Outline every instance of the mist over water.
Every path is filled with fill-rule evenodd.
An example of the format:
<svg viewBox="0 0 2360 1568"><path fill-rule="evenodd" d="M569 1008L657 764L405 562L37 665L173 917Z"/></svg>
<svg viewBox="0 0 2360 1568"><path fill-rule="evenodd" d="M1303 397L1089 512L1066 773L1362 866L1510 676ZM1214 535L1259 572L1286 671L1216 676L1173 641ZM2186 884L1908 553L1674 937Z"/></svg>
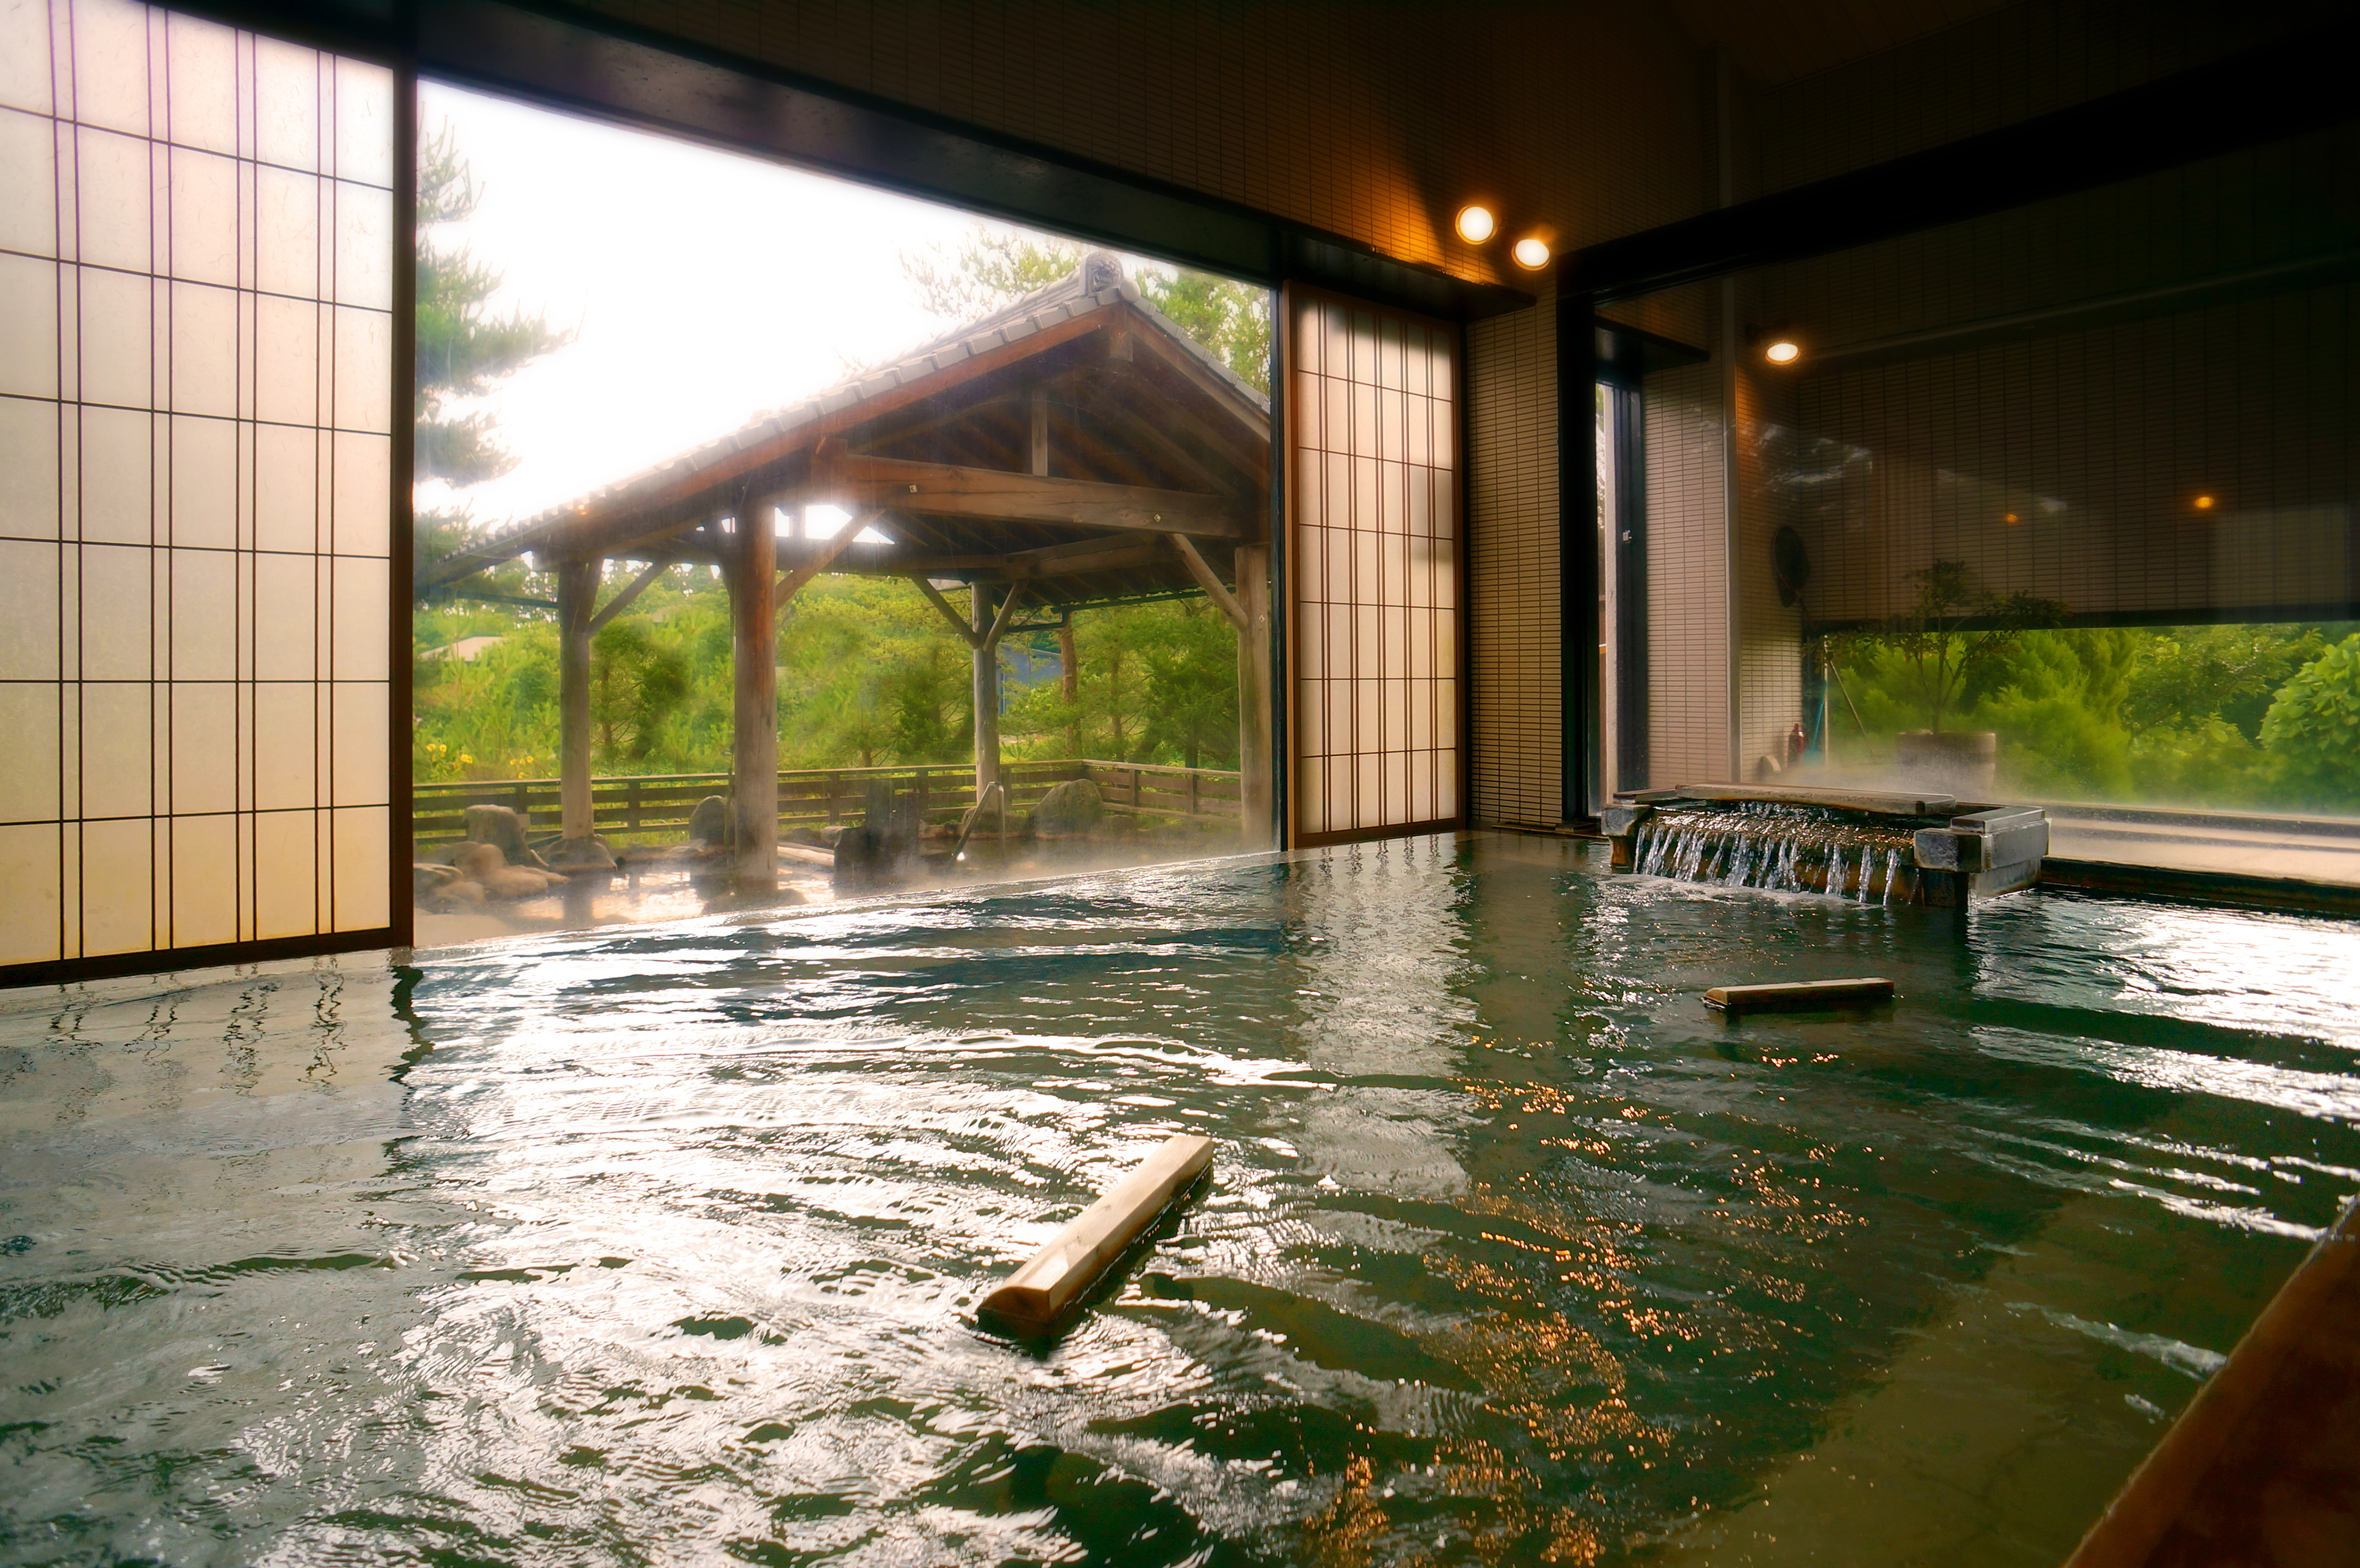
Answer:
<svg viewBox="0 0 2360 1568"><path fill-rule="evenodd" d="M1827 1541L1874 1530L1941 1563L2055 1563L2360 1181L2359 926L2031 894L1958 911L1607 876L1602 845L1478 836L532 939L430 955L416 969L294 968L159 995L131 985L0 998L1 1560L15 1563L1496 1563L1710 1561L1769 1504ZM1053 1345L1012 1344L974 1326L973 1303L1158 1139L1184 1129L1220 1141L1213 1182ZM1866 974L1894 977L1901 1001L1877 1012L1726 1022L1700 1004L1709 985ZM1844 1443L1950 1457L1885 1477L1875 1505L1816 1501L1799 1476Z"/></svg>

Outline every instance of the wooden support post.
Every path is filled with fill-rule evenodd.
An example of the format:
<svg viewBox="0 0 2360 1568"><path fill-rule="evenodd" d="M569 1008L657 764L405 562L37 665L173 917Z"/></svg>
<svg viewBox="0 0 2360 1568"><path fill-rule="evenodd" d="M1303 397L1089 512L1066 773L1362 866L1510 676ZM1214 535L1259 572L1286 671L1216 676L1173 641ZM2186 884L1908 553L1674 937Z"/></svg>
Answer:
<svg viewBox="0 0 2360 1568"><path fill-rule="evenodd" d="M980 803L985 790L1000 777L1000 745L999 725L1000 681L997 653L998 635L1006 624L1005 609L1013 604L1016 595L1012 590L1004 605L995 606L993 587L980 582L971 586L972 614L976 635L973 641L973 685L976 800Z"/></svg>
<svg viewBox="0 0 2360 1568"><path fill-rule="evenodd" d="M1069 609L1062 615L1057 630L1061 669L1062 695L1066 715L1065 727L1068 757L1077 756L1081 748L1079 731L1079 676L1077 653L1072 615Z"/></svg>
<svg viewBox="0 0 2360 1568"><path fill-rule="evenodd" d="M1031 389L1029 400L1030 426L1030 471L1033 475L1046 477L1049 474L1048 398L1046 387L1036 386Z"/></svg>
<svg viewBox="0 0 2360 1568"><path fill-rule="evenodd" d="M585 838L593 833L590 689L590 651L594 602L603 563L593 559L559 561L555 565L559 606L559 665L561 837L568 842Z"/></svg>
<svg viewBox="0 0 2360 1568"><path fill-rule="evenodd" d="M1174 534L1169 537L1192 575L1215 606L1240 631L1247 629L1245 614L1238 600L1225 588L1192 542L1185 535Z"/></svg>
<svg viewBox="0 0 2360 1568"><path fill-rule="evenodd" d="M759 893L775 892L778 774L775 650L776 549L768 506L749 494L740 503L726 566L731 599L733 631L733 723L732 813L737 848L737 877L742 890Z"/></svg>
<svg viewBox="0 0 2360 1568"><path fill-rule="evenodd" d="M1236 600L1244 615L1239 631L1240 828L1243 846L1249 849L1276 848L1273 776L1272 636L1267 546L1245 546L1235 550Z"/></svg>

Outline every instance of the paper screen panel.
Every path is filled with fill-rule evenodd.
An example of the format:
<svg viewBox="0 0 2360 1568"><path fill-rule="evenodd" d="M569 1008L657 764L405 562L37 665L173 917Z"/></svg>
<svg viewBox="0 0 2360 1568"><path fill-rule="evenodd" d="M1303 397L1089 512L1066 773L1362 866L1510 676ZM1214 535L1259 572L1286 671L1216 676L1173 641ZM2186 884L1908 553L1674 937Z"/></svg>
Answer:
<svg viewBox="0 0 2360 1568"><path fill-rule="evenodd" d="M390 470L395 80L390 71L125 0L32 0L0 14L0 710L27 738L7 757L0 842L11 898L0 903L0 966L115 957L386 929Z"/></svg>
<svg viewBox="0 0 2360 1568"><path fill-rule="evenodd" d="M1292 510L1295 828L1305 844L1455 822L1460 808L1459 373L1457 339L1451 328L1347 300L1306 294L1292 299L1290 328L1295 489Z"/></svg>

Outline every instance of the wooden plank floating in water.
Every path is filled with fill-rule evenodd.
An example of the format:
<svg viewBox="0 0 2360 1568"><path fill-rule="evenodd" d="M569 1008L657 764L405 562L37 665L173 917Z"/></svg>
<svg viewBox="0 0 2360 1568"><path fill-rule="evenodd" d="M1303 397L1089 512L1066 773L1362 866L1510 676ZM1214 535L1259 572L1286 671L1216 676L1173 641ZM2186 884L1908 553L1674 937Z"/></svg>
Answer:
<svg viewBox="0 0 2360 1568"><path fill-rule="evenodd" d="M1893 999L1895 985L1884 977L1859 978L1733 985L1711 988L1705 995L1707 1005L1731 1012L1819 1010L1870 1005Z"/></svg>
<svg viewBox="0 0 2360 1568"><path fill-rule="evenodd" d="M1140 1235L1209 1166L1216 1145L1208 1138L1184 1134L1173 1136L1135 1171L1074 1219L1045 1247L979 1305L978 1315L1031 1336L1047 1333Z"/></svg>

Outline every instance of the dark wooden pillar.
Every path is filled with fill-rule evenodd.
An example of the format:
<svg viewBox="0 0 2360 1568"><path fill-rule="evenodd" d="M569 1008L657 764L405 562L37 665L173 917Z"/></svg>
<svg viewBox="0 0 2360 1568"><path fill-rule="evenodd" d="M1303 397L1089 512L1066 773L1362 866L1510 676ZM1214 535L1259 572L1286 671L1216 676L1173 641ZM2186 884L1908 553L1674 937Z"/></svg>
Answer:
<svg viewBox="0 0 2360 1568"><path fill-rule="evenodd" d="M1070 610L1062 616L1057 632L1061 666L1061 692L1065 711L1065 733L1068 758L1078 757L1081 747L1078 707L1079 700L1079 679L1078 658L1072 615Z"/></svg>
<svg viewBox="0 0 2360 1568"><path fill-rule="evenodd" d="M1243 615L1238 628L1239 697L1241 841L1248 850L1275 846L1272 647L1268 546L1240 546L1235 552L1235 599Z"/></svg>
<svg viewBox="0 0 2360 1568"><path fill-rule="evenodd" d="M1000 685L995 590L991 584L978 583L971 586L971 615L975 634L972 643L975 767L977 799L980 802L985 789L1000 777L1000 741L999 725Z"/></svg>
<svg viewBox="0 0 2360 1568"><path fill-rule="evenodd" d="M560 724L561 838L568 843L589 838L593 831L590 688L590 651L594 606L602 562L595 560L568 560L555 563L560 637Z"/></svg>
<svg viewBox="0 0 2360 1568"><path fill-rule="evenodd" d="M776 550L769 507L749 495L739 505L726 564L733 620L733 702L732 811L737 850L737 876L743 891L776 891L778 753L775 654Z"/></svg>

